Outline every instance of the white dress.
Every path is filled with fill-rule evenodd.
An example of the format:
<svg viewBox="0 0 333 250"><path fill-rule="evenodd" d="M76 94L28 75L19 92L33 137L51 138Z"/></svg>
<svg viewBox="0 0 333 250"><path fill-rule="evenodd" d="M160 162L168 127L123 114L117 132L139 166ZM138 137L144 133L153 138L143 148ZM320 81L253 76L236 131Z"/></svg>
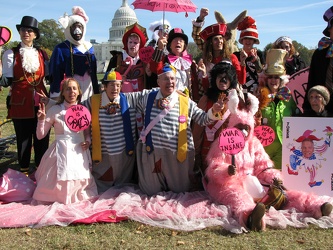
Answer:
<svg viewBox="0 0 333 250"><path fill-rule="evenodd" d="M66 110L70 106L67 102L59 105L55 105L48 110L45 121L38 121L37 136L43 136L48 133L52 125L54 126L55 140L50 146L44 155L38 168L35 174L37 185L33 198L40 203L46 203L57 202L67 204L87 199L98 194L96 185L93 177L90 171L91 162L89 150L83 151L81 144L84 140L84 136L83 131L77 132L71 131L67 126L64 121Z"/></svg>

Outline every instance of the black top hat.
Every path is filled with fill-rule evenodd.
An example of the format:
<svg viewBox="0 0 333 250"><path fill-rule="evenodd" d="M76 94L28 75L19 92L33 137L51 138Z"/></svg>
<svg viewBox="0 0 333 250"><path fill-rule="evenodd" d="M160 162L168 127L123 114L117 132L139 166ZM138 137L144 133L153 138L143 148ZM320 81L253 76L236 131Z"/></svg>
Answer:
<svg viewBox="0 0 333 250"><path fill-rule="evenodd" d="M21 27L23 27L32 28L36 34L36 40L40 37L40 33L38 27L38 21L34 17L28 16L24 16L21 21L21 24L17 24L16 27L18 31L19 31Z"/></svg>
<svg viewBox="0 0 333 250"><path fill-rule="evenodd" d="M168 35L167 46L167 48L170 52L170 47L171 43L174 38L179 37L183 39L185 43L186 47L188 43L188 37L181 28L175 28L171 30Z"/></svg>

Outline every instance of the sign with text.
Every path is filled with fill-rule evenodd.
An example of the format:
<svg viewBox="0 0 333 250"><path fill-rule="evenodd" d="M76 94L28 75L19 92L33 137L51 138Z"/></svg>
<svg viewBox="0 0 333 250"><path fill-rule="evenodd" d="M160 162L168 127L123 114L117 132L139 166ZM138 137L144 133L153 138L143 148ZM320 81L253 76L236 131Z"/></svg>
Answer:
<svg viewBox="0 0 333 250"><path fill-rule="evenodd" d="M332 147L331 142L333 131L333 118L289 117L285 117L283 121L283 126L282 169L284 180L284 185L289 189L301 190L307 192L312 192L321 195L326 195L333 196L333 169L331 165L333 161L333 145Z"/></svg>
<svg viewBox="0 0 333 250"><path fill-rule="evenodd" d="M236 154L242 150L244 148L245 144L245 139L243 134L239 129L235 128L228 128L223 130L220 134L219 139L219 146L222 151L228 154L232 154L232 155Z"/></svg>
<svg viewBox="0 0 333 250"><path fill-rule="evenodd" d="M66 124L71 130L76 132L85 130L89 127L91 120L91 115L88 109L85 107L81 105L74 105L67 109L65 116L65 122Z"/></svg>
<svg viewBox="0 0 333 250"><path fill-rule="evenodd" d="M254 129L254 133L255 135L260 141L263 146L267 146L271 144L275 139L275 134L274 130L270 127L265 125L260 125L262 126L258 126Z"/></svg>
<svg viewBox="0 0 333 250"><path fill-rule="evenodd" d="M154 53L154 48L150 46L146 46L148 47L144 47L139 50L139 56L141 60L145 63L149 63L151 61L153 53Z"/></svg>

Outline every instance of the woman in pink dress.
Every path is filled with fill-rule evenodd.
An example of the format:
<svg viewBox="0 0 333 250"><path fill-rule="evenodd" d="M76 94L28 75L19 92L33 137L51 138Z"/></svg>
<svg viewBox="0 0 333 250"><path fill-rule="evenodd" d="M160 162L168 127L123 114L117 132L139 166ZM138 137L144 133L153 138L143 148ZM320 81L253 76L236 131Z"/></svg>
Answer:
<svg viewBox="0 0 333 250"><path fill-rule="evenodd" d="M50 146L42 158L41 163L35 174L37 185L33 197L39 204L49 204L55 202L68 204L87 199L97 195L97 187L90 171L91 160L90 156L89 147L91 141L89 129L76 132L69 129L65 122L65 115L68 108L79 103L82 95L78 82L72 78L68 78L63 81L58 102L49 109L46 114L44 103L41 102L38 114L37 138L42 138L47 135L52 126L54 127L55 136L55 140Z"/></svg>

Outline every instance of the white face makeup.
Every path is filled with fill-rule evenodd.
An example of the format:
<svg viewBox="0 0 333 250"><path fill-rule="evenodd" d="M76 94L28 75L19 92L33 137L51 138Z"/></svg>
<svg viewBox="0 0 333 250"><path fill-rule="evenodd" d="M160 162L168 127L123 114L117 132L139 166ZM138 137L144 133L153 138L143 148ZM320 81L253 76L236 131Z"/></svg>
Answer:
<svg viewBox="0 0 333 250"><path fill-rule="evenodd" d="M136 57L138 54L140 46L140 38L136 36L129 36L128 39L127 46L128 50L128 54L132 57Z"/></svg>

